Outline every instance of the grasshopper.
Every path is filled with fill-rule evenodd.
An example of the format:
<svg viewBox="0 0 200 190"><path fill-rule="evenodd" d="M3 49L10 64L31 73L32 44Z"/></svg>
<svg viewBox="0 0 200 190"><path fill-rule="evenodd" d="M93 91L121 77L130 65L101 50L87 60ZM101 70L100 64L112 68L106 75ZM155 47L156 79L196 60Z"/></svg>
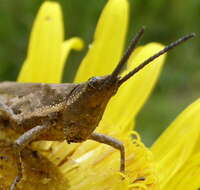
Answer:
<svg viewBox="0 0 200 190"><path fill-rule="evenodd" d="M12 131L16 134L13 140L13 147L18 167L18 174L13 181L10 187L10 190L14 190L22 178L23 176L22 170L21 153L24 148L32 142L40 140L61 141L65 140L69 143L74 142L82 142L89 139L112 146L114 148L120 150L120 171L125 172L125 150L123 143L112 137L94 132L102 117L107 104L111 97L115 95L121 85L143 68L155 59L181 43L195 36L193 33L185 36L170 44L162 50L149 58L142 63L123 77L120 77L120 72L134 50L138 42L141 38L144 32L144 27L139 31L131 42L127 50L112 73L106 76L90 78L87 82L76 84L72 83L54 84L28 83L6 82L0 83L0 119L4 126L0 128L1 132L5 131L9 137L13 138Z"/></svg>

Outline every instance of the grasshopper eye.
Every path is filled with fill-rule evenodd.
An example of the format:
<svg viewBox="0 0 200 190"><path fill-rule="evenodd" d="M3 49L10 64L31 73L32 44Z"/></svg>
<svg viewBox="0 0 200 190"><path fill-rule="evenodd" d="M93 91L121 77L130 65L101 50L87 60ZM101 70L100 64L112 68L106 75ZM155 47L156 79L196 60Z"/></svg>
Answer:
<svg viewBox="0 0 200 190"><path fill-rule="evenodd" d="M88 82L88 86L92 88L96 88L98 86L99 82L99 77L93 77L89 79Z"/></svg>

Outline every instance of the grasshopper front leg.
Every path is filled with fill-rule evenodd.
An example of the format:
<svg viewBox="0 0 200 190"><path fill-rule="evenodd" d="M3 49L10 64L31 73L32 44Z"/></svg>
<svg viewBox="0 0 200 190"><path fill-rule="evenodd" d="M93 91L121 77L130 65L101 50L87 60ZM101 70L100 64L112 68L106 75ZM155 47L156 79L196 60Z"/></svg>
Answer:
<svg viewBox="0 0 200 190"><path fill-rule="evenodd" d="M17 185L20 181L22 178L22 166L21 155L21 151L32 141L40 135L48 130L51 126L52 125L47 124L45 125L37 126L29 130L22 135L16 140L15 141L13 145L15 157L16 157L18 170L18 174L15 179L11 185L9 190L15 190L15 189Z"/></svg>
<svg viewBox="0 0 200 190"><path fill-rule="evenodd" d="M102 134L96 133L95 132L90 135L89 139L102 143L112 146L114 148L119 150L120 152L121 157L120 158L120 171L123 172L125 171L125 149L123 143L116 139L112 137Z"/></svg>

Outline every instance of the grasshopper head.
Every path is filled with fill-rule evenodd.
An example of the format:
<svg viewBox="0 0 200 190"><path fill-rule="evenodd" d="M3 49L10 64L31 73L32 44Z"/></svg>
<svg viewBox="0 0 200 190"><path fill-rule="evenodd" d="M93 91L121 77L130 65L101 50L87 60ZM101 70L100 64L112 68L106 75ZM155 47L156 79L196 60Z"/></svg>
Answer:
<svg viewBox="0 0 200 190"><path fill-rule="evenodd" d="M91 97L89 99L88 97L88 101L90 99L92 102L94 108L99 106L103 106L104 107L107 103L111 96L113 96L116 92L118 88L118 77L113 79L110 74L106 76L98 77L93 77L88 80L86 84L85 90L87 95Z"/></svg>

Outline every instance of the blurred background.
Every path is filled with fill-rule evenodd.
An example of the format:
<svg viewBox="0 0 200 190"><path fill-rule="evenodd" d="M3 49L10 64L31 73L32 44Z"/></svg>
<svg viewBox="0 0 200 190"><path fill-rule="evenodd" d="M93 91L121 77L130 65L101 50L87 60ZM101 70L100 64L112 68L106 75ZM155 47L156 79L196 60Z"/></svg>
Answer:
<svg viewBox="0 0 200 190"><path fill-rule="evenodd" d="M143 39L142 44L155 41L165 44L175 40L181 36L191 32L197 32L197 37L189 42L178 47L168 55L164 69L152 95L141 111L137 119L137 129L141 134L144 141L147 145L151 145L153 142L184 108L198 98L200 93L200 39L199 35L200 27L200 1L198 0L141 0L129 0L131 6L129 32L128 30L127 43L135 32L143 25L147 26L147 30ZM9 80L16 80L16 78L24 59L25 59L29 36L33 20L39 7L43 1L39 0L29 1L25 0L15 1L0 0L0 81ZM60 0L64 13L65 30L67 31L67 38L74 36L78 36L84 39L87 45L91 42L96 24L99 16L107 0ZM74 52L70 55L65 71L64 82L72 81L77 68L86 51Z"/></svg>

